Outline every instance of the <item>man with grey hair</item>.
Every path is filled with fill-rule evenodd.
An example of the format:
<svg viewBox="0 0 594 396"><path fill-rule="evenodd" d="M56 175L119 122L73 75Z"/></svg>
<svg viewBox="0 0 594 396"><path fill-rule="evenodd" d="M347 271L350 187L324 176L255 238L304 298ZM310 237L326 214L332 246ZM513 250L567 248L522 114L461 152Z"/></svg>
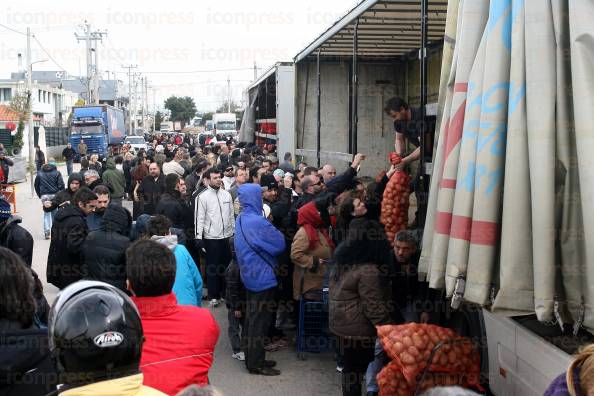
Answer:
<svg viewBox="0 0 594 396"><path fill-rule="evenodd" d="M315 181L312 177L308 176L304 176L301 181L301 186L304 196L305 194L314 195L315 193Z"/></svg>
<svg viewBox="0 0 594 396"><path fill-rule="evenodd" d="M97 186L103 183L100 177L99 172L93 169L90 169L84 173L84 178L85 184L88 188L92 190Z"/></svg>
<svg viewBox="0 0 594 396"><path fill-rule="evenodd" d="M176 395L179 396L223 396L223 394L217 389L211 386L206 386L202 387L197 385L190 385Z"/></svg>

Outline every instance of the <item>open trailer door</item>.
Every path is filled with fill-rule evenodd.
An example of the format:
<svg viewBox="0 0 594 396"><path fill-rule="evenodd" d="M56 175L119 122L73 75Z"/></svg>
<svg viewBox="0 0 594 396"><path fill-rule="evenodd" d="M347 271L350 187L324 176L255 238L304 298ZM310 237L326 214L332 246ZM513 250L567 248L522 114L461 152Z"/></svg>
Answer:
<svg viewBox="0 0 594 396"><path fill-rule="evenodd" d="M540 321L576 322L593 331L594 281L593 253L594 207L594 171L589 161L594 144L594 36L591 21L594 14L594 4L585 0L450 0L448 26L456 22L455 49L451 62L443 62L449 72L447 84L443 84L440 97L443 113L433 175L420 270L427 275L431 287L444 288L455 304L462 299L506 313L536 313Z"/></svg>

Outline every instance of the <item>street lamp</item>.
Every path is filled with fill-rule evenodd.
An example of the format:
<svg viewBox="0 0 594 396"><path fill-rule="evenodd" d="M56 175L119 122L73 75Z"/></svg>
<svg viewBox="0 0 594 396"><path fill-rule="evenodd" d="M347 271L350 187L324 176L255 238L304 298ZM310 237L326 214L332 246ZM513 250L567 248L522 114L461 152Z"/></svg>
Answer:
<svg viewBox="0 0 594 396"><path fill-rule="evenodd" d="M28 126L29 164L28 164L30 173L31 193L31 197L34 197L34 158L35 153L34 146L34 136L33 113L33 103L32 80L33 64L41 63L47 61L47 59L31 62L31 53L29 49L27 54L28 62L27 82L28 90L28 105L29 109ZM28 27L27 32L27 46L30 50L30 32Z"/></svg>

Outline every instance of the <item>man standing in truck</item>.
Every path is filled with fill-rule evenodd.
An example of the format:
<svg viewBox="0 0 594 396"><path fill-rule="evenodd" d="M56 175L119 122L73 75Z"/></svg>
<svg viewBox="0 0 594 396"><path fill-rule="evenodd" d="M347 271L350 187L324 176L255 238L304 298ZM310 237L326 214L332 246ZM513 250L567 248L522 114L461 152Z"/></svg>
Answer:
<svg viewBox="0 0 594 396"><path fill-rule="evenodd" d="M392 118L394 122L395 140L395 152L402 157L402 161L397 167L398 170L404 169L408 165L419 159L421 154L420 143L420 138L423 122L420 110L409 108L408 104L401 98L397 97L393 97L386 102L385 110L386 114ZM415 150L408 155L405 155L405 147L407 142L415 146Z"/></svg>
<svg viewBox="0 0 594 396"><path fill-rule="evenodd" d="M414 108L410 108L406 101L399 97L394 97L388 100L384 109L387 115L391 117L394 121L395 141L395 151L402 159L401 163L395 166L397 170L404 170L410 165L420 159L421 155L420 137L424 132L424 121L422 117L420 109ZM424 208L427 206L420 204L425 202L428 193L429 181L428 177L423 178L423 195L420 194L420 187L422 170L418 169L411 184L411 188L415 194L418 207ZM422 212L419 219L420 214L417 210L415 223L422 226L425 216ZM405 152L407 142L416 148L410 154Z"/></svg>

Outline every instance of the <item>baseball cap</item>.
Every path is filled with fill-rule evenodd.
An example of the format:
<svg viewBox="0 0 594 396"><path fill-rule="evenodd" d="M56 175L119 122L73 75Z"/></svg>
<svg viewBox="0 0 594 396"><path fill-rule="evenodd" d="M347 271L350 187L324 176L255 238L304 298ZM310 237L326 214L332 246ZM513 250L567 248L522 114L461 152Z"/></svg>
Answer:
<svg viewBox="0 0 594 396"><path fill-rule="evenodd" d="M269 189L278 188L278 184L275 179L273 175L269 174L266 174L262 175L260 180L260 184L263 190L265 191Z"/></svg>

